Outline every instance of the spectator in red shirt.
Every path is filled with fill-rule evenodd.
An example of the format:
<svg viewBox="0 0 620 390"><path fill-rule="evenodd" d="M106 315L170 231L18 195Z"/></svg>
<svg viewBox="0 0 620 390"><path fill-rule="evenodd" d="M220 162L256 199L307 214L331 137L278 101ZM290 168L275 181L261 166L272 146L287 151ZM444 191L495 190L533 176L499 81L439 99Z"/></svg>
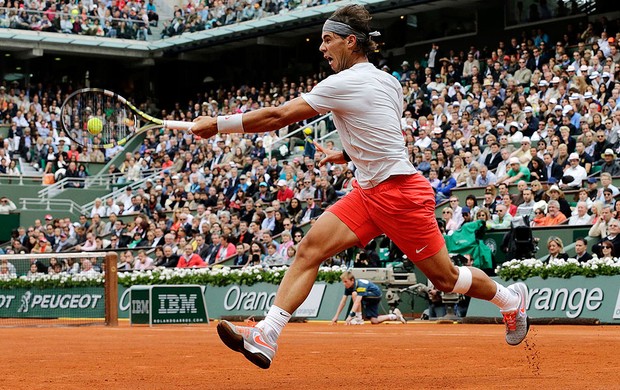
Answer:
<svg viewBox="0 0 620 390"><path fill-rule="evenodd" d="M177 268L188 268L205 267L206 265L202 258L197 254L193 252L193 248L191 244L189 244L184 247L184 253L180 256L177 264Z"/></svg>
<svg viewBox="0 0 620 390"><path fill-rule="evenodd" d="M294 197L294 193L287 185L287 184L286 180L282 179L280 179L277 183L278 189L277 196L277 200L283 203L284 203L293 198Z"/></svg>

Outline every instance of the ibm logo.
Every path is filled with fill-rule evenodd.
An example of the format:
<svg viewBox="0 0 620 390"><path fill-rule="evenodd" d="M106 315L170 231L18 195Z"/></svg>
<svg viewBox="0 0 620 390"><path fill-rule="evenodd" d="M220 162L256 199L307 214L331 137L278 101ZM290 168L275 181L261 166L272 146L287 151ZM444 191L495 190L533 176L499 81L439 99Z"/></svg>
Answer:
<svg viewBox="0 0 620 390"><path fill-rule="evenodd" d="M195 302L197 298L197 294L190 294L189 296L186 294L159 294L158 299L160 304L158 310L158 314L193 314L197 313L197 310Z"/></svg>

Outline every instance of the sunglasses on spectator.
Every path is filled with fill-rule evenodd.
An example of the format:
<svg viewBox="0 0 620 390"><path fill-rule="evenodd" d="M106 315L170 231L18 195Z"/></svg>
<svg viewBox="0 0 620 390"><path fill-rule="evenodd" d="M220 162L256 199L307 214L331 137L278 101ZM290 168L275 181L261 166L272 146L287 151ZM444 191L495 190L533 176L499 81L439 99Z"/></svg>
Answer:
<svg viewBox="0 0 620 390"><path fill-rule="evenodd" d="M605 249L612 249L612 246L605 245L604 244L602 248Z"/></svg>

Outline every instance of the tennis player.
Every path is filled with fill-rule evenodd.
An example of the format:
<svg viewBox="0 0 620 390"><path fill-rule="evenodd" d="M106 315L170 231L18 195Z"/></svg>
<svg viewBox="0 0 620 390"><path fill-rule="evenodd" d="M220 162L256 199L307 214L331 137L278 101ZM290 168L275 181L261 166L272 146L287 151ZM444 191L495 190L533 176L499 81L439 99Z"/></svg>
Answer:
<svg viewBox="0 0 620 390"><path fill-rule="evenodd" d="M429 183L409 162L400 126L403 109L402 87L394 77L375 68L366 57L375 47L372 37L379 34L370 30L371 15L362 5L348 5L339 9L324 23L320 50L335 73L315 86L310 92L292 100L283 106L266 108L229 116L196 118L193 132L204 137L211 137L218 133L254 133L275 130L290 124L331 111L343 145L343 151L325 150L317 145L317 150L325 155L320 164L353 162L357 168L354 189L324 212L300 243L296 259L286 274L266 318L253 327L234 325L226 321L219 322L217 329L222 341L231 349L241 353L251 362L264 369L269 368L277 349L277 339L293 313L307 297L317 276L318 267L327 258L355 245L363 247L373 238L384 233L409 257L440 291L460 293L490 301L499 307L506 325L506 342L515 346L525 338L529 328L526 311L528 289L522 282L506 287L493 281L480 269L454 266L449 258L445 243L436 223L434 193Z"/></svg>

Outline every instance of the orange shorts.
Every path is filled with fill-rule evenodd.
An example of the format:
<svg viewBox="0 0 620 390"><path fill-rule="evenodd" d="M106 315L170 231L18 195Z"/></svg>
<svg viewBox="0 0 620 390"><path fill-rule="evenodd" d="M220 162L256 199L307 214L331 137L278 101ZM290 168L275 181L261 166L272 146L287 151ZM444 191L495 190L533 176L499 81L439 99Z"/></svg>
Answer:
<svg viewBox="0 0 620 390"><path fill-rule="evenodd" d="M419 261L435 255L445 245L445 241L439 229L435 215L435 196L429 181L420 174L393 176L372 189L364 190L355 181L353 185L355 189L327 209L348 226L359 238L359 244L362 248L372 239L383 233L387 235L407 256L413 262Z"/></svg>

